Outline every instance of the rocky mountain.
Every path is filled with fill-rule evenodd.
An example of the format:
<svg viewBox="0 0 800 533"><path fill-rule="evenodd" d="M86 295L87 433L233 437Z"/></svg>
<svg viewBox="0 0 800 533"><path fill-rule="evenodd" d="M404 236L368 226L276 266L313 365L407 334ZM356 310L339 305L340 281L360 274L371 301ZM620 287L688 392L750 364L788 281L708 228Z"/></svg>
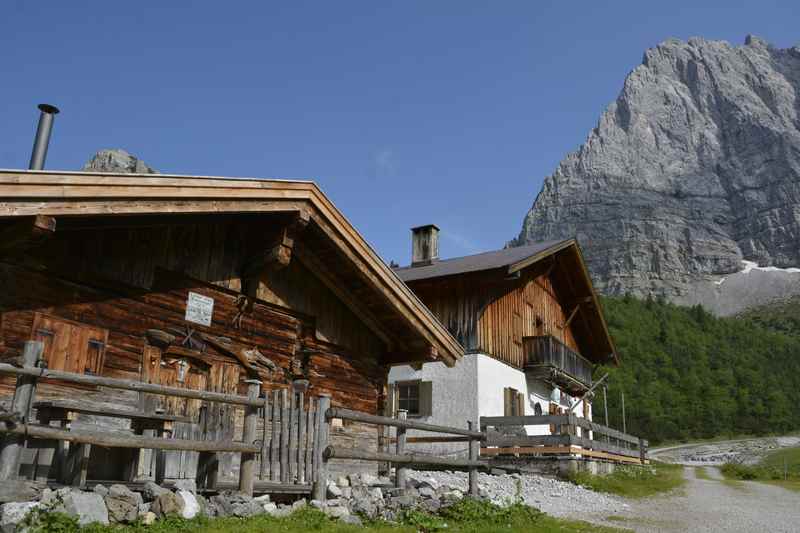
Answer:
<svg viewBox="0 0 800 533"><path fill-rule="evenodd" d="M105 172L128 173L151 174L157 174L158 172L133 155L122 149L105 149L96 153L84 166L81 170L89 172Z"/></svg>
<svg viewBox="0 0 800 533"><path fill-rule="evenodd" d="M577 235L598 288L607 294L661 294L679 303L703 303L720 314L732 314L754 303L763 303L778 294L800 291L800 263L800 46L781 50L756 37L748 36L743 46L695 38L688 41L668 40L645 52L643 62L628 75L617 99L607 108L585 142L576 152L569 154L546 180L512 245Z"/></svg>

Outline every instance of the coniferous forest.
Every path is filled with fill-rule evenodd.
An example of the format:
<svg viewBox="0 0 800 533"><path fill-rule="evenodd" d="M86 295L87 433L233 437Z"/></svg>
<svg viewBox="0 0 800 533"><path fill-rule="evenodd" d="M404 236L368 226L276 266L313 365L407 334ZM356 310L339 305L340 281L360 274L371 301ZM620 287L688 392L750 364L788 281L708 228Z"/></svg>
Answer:
<svg viewBox="0 0 800 533"><path fill-rule="evenodd" d="M650 440L651 444L667 441L709 438L722 435L781 433L800 428L800 331L795 313L800 307L796 302L757 309L739 317L717 318L699 306L683 307L650 298L642 300L626 296L603 299L606 317L622 363L618 368L601 367L596 371L595 379L609 371L608 394L609 422L613 427L622 428L621 394L624 390L627 431ZM594 399L594 420L603 422L603 393L601 389Z"/></svg>

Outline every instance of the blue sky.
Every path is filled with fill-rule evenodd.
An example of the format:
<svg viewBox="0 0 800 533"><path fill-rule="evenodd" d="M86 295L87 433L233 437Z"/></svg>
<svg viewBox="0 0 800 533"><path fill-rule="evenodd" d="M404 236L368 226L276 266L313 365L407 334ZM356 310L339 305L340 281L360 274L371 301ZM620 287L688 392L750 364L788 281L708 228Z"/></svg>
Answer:
<svg viewBox="0 0 800 533"><path fill-rule="evenodd" d="M26 168L41 101L60 106L47 163L48 169L78 169L99 148L123 147L164 173L314 179L386 260L409 261L411 226L434 222L441 227L441 256L449 257L498 248L515 235L544 178L567 152L576 149L621 88L625 75L641 61L644 50L669 37L699 36L741 44L751 32L783 48L800 42L800 9L796 0L780 2L643 1L625 2L447 1L443 0L276 2L36 1L2 0L0 8L0 168Z"/></svg>

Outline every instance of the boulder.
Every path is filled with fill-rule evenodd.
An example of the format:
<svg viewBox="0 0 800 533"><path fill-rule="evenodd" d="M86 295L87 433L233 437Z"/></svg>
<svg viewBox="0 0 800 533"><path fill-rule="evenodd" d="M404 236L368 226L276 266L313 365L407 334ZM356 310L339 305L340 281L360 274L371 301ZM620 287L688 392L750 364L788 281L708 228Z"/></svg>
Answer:
<svg viewBox="0 0 800 533"><path fill-rule="evenodd" d="M324 513L329 516L333 518L340 518L348 516L350 512L348 508L344 506L336 506L334 507L327 507L324 509Z"/></svg>
<svg viewBox="0 0 800 533"><path fill-rule="evenodd" d="M42 505L38 502L13 502L0 505L0 530L3 533L14 533L17 529L17 525L21 522L35 509Z"/></svg>
<svg viewBox="0 0 800 533"><path fill-rule="evenodd" d="M201 509L200 505L194 494L187 490L178 490L176 494L183 501L183 507L181 511L181 516L186 519L190 519L194 518L200 513Z"/></svg>
<svg viewBox="0 0 800 533"><path fill-rule="evenodd" d="M145 513L140 517L140 523L143 525L147 526L151 525L156 521L157 517L154 512L150 512L149 511Z"/></svg>
<svg viewBox="0 0 800 533"><path fill-rule="evenodd" d="M343 495L342 490L337 484L329 482L327 486L327 498L338 498Z"/></svg>
<svg viewBox="0 0 800 533"><path fill-rule="evenodd" d="M171 492L165 492L156 497L152 503L151 510L154 513L160 518L171 516L181 516L182 514L184 502L182 498Z"/></svg>
<svg viewBox="0 0 800 533"><path fill-rule="evenodd" d="M141 496L131 491L124 485L116 484L106 490L105 502L108 512L108 518L111 523L132 523L139 517L139 505L141 502ZM97 492L97 487L94 491Z"/></svg>
<svg viewBox="0 0 800 533"><path fill-rule="evenodd" d="M157 497L162 494L170 492L168 489L166 489L151 481L147 481L144 486L142 493L146 501L151 501Z"/></svg>
<svg viewBox="0 0 800 533"><path fill-rule="evenodd" d="M54 510L61 511L68 515L76 517L81 526L93 523L97 523L105 525L109 524L108 512L103 497L96 493L92 492L85 492L75 489L58 489L57 493L61 500Z"/></svg>
<svg viewBox="0 0 800 533"><path fill-rule="evenodd" d="M336 481L336 485L337 485L342 488L344 487L348 487L350 486L350 482L347 476L339 476Z"/></svg>
<svg viewBox="0 0 800 533"><path fill-rule="evenodd" d="M100 495L105 498L110 490L108 488L101 484L97 484L93 487L92 491Z"/></svg>

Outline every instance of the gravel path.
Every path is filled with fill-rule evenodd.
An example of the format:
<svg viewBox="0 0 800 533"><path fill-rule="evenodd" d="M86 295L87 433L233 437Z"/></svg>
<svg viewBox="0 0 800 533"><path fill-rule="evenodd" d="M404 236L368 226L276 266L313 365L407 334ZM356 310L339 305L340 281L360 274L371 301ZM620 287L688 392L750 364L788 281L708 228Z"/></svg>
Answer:
<svg viewBox="0 0 800 533"><path fill-rule="evenodd" d="M531 474L490 475L479 472L478 483L481 493L495 503L502 505L509 504L519 497L526 503L554 516L571 516L578 508L594 515L607 516L627 511L628 503L621 498L592 491L568 482ZM408 476L419 481L430 480L437 486L446 486L466 492L467 488L467 474L462 472L429 472L411 471Z"/></svg>
<svg viewBox="0 0 800 533"><path fill-rule="evenodd" d="M763 532L800 532L800 494L779 487L753 482L723 483L721 474L716 467L705 467L712 480L697 479L694 468L688 467L683 472L688 481L684 489L666 495L640 500L629 500L627 508L614 514L611 521L608 514L577 512L569 516L607 525L632 529L638 532Z"/></svg>

